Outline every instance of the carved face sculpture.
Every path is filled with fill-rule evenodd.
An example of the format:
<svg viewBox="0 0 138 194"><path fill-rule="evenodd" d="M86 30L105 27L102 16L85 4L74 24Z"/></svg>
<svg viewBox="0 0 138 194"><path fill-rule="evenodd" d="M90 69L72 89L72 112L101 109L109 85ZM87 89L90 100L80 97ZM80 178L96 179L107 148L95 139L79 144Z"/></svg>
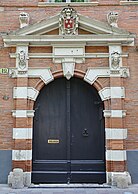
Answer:
<svg viewBox="0 0 138 194"><path fill-rule="evenodd" d="M28 21L28 14L23 12L23 13L20 14L20 20L25 23L29 22Z"/></svg>
<svg viewBox="0 0 138 194"><path fill-rule="evenodd" d="M111 65L113 69L115 69L119 68L120 58L120 54L117 52L115 52L111 54Z"/></svg>
<svg viewBox="0 0 138 194"><path fill-rule="evenodd" d="M20 51L18 55L19 61L19 66L22 70L23 69L26 67L26 55L24 51L22 51L24 50Z"/></svg>

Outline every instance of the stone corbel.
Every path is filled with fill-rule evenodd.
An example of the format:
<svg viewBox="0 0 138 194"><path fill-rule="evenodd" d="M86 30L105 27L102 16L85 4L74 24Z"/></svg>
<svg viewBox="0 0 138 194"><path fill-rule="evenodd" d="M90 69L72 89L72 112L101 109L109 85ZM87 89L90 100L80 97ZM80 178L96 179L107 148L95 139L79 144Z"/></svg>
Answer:
<svg viewBox="0 0 138 194"><path fill-rule="evenodd" d="M64 58L62 62L63 72L63 73L67 80L69 80L72 76L73 78L75 66L75 62L73 58Z"/></svg>
<svg viewBox="0 0 138 194"><path fill-rule="evenodd" d="M18 70L18 74L27 74L28 68L28 58L29 60L28 55L28 46L20 45L22 46L17 46L16 51L16 66Z"/></svg>

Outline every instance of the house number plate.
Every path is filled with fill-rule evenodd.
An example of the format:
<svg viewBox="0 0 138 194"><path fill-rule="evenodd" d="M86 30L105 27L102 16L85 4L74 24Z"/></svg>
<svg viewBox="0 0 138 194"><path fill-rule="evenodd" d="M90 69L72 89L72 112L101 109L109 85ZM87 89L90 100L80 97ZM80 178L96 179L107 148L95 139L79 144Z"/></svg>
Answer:
<svg viewBox="0 0 138 194"><path fill-rule="evenodd" d="M59 140L57 139L48 139L48 144L58 144L59 142Z"/></svg>

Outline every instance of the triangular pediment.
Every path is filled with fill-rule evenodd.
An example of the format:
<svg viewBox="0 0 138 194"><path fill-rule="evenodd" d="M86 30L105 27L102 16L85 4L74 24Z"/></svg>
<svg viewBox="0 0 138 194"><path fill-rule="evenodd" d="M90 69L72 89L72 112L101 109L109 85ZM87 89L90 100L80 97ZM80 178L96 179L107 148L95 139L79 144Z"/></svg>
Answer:
<svg viewBox="0 0 138 194"><path fill-rule="evenodd" d="M82 15L78 14L79 20L78 22L78 26L80 34L97 34L95 35L102 34L122 34L130 34L128 31L115 27L109 25L108 23L99 21ZM57 34L58 32L59 24L59 20L60 14L54 16L49 18L50 19L45 19L36 23L25 27L18 30L9 34L14 35L50 35Z"/></svg>
<svg viewBox="0 0 138 194"><path fill-rule="evenodd" d="M77 13L77 25L78 25L77 29L77 33L67 35L61 33L60 24L59 20L61 16L60 12L59 14L44 20L39 21L36 23L26 26L8 34L3 36L3 40L5 44L5 46L15 46L19 44L26 44L34 46L47 46L57 44L78 44L98 46L103 46L111 44L117 44L133 46L134 45L134 41L135 35L127 31L117 27L115 27L111 25L107 22L102 22L86 16Z"/></svg>

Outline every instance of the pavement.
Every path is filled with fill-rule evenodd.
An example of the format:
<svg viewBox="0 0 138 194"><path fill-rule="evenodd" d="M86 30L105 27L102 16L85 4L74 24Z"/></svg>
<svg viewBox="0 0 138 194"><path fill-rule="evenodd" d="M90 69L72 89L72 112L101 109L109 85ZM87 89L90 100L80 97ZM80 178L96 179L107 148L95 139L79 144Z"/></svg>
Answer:
<svg viewBox="0 0 138 194"><path fill-rule="evenodd" d="M22 189L14 189L10 188L7 184L3 185L1 183L0 188L0 194L138 194L138 184L135 184L131 185L126 189L121 189L114 187L113 186L109 188L110 187L104 187L96 188L98 187L93 188L88 187L76 188L78 187L71 188L67 186L68 187L62 187L64 188L58 187L54 187L48 188L44 187L44 188L39 187L29 188L26 187Z"/></svg>

